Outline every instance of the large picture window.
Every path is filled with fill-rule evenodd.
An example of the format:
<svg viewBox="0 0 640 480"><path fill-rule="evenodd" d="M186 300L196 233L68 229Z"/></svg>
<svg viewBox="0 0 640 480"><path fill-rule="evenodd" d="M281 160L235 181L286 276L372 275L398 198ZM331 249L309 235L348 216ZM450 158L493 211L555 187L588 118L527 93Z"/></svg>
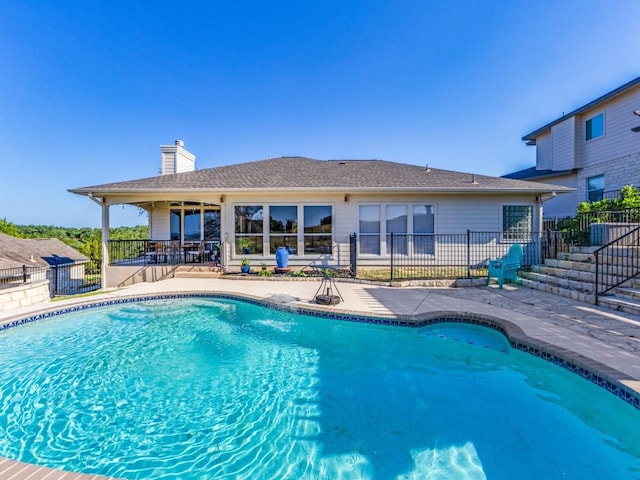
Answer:
<svg viewBox="0 0 640 480"><path fill-rule="evenodd" d="M263 206L235 206L235 250L237 254L263 254Z"/></svg>
<svg viewBox="0 0 640 480"><path fill-rule="evenodd" d="M297 254L297 249L298 213L297 206L269 206L269 231L270 253L274 254L279 247L289 247L292 254Z"/></svg>
<svg viewBox="0 0 640 480"><path fill-rule="evenodd" d="M386 222L387 244L387 253L403 254L407 255L407 234L408 230L407 205L386 205ZM391 234L398 234L393 236L393 253L391 250Z"/></svg>
<svg viewBox="0 0 640 480"><path fill-rule="evenodd" d="M380 255L380 244L381 222L380 215L381 211L379 205L359 205L359 222L360 244L360 254Z"/></svg>
<svg viewBox="0 0 640 480"><path fill-rule="evenodd" d="M435 254L435 241L434 237L435 227L435 222L434 207L431 205L413 205L413 250L414 254L431 255Z"/></svg>
<svg viewBox="0 0 640 480"><path fill-rule="evenodd" d="M332 206L304 206L303 212L304 216L304 254L332 254Z"/></svg>
<svg viewBox="0 0 640 480"><path fill-rule="evenodd" d="M530 205L503 205L503 239L509 241L525 241L529 240L532 231L533 221L533 207Z"/></svg>
<svg viewBox="0 0 640 480"><path fill-rule="evenodd" d="M170 221L170 239L185 242L199 242L203 240L210 242L220 242L220 209L214 207L210 205L186 202L172 204L169 217Z"/></svg>

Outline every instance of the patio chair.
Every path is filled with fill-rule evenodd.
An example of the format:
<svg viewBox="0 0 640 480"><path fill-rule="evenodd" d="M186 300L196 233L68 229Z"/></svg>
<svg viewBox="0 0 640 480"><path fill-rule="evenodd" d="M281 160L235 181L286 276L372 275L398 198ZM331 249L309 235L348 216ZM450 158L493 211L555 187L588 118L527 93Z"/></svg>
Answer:
<svg viewBox="0 0 640 480"><path fill-rule="evenodd" d="M205 262L208 255L209 255L210 251L206 249L206 241L202 241L197 244L193 244L189 249L185 251L185 261L188 261L187 258L191 258L191 261L196 262Z"/></svg>
<svg viewBox="0 0 640 480"><path fill-rule="evenodd" d="M517 275L517 271L521 267L521 263L523 255L522 247L519 244L515 243L510 246L506 256L489 261L487 268L487 285L489 285L491 278L496 278L498 281L499 288L502 288L505 281L511 280L520 285L521 281Z"/></svg>

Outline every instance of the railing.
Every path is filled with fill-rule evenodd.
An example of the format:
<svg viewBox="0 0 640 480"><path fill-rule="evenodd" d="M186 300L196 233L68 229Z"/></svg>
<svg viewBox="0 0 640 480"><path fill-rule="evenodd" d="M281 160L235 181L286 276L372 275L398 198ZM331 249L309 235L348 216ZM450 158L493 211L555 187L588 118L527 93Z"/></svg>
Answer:
<svg viewBox="0 0 640 480"><path fill-rule="evenodd" d="M464 278L483 277L487 275L487 267L489 260L505 256L512 243L519 243L523 248L522 269L529 270L534 265L542 263L543 259L559 251L563 246L561 234L540 232L519 233L505 238L504 232L468 232L460 234L391 234L387 236L387 247L390 254L390 275L391 281L411 279Z"/></svg>
<svg viewBox="0 0 640 480"><path fill-rule="evenodd" d="M185 263L204 262L220 258L221 245L219 241L205 241L205 247L201 256L198 252L198 242L191 242L181 245L179 240L110 240L108 246L110 265L124 266L129 265L176 265Z"/></svg>
<svg viewBox="0 0 640 480"><path fill-rule="evenodd" d="M598 249L594 251L595 261L595 302L597 306L599 302L599 297L629 280L640 275L640 227L635 229Z"/></svg>
<svg viewBox="0 0 640 480"><path fill-rule="evenodd" d="M0 270L0 289L4 289L45 280L49 280L49 291L51 296L71 295L89 292L101 288L101 268L99 260L91 260L83 262L68 263L46 267L36 267L24 265L20 267Z"/></svg>
<svg viewBox="0 0 640 480"><path fill-rule="evenodd" d="M36 267L24 265L20 267L4 269L0 269L0 289L12 288L23 284L27 284L47 279L47 267Z"/></svg>

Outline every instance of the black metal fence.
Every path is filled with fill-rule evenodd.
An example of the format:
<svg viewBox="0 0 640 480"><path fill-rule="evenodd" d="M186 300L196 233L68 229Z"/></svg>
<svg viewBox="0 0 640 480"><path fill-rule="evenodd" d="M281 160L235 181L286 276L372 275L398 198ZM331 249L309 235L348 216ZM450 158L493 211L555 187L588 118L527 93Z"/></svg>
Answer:
<svg viewBox="0 0 640 480"><path fill-rule="evenodd" d="M543 253L549 250L545 245L547 237L541 232L518 233L505 238L505 232L468 232L460 234L434 234L430 235L414 234L391 234L387 236L387 247L390 259L390 281L413 279L469 278L486 276L488 261L506 255L510 246L518 242L523 248L522 269L530 269L533 265L543 263Z"/></svg>
<svg viewBox="0 0 640 480"><path fill-rule="evenodd" d="M73 295L94 291L101 287L101 264L99 260L91 260L84 262L68 263L43 267L26 266L0 270L0 290L47 280L49 281L49 292L52 297L56 296Z"/></svg>
<svg viewBox="0 0 640 480"><path fill-rule="evenodd" d="M630 279L640 276L640 228L637 228L594 251L596 272L595 270L595 301L598 305L599 297Z"/></svg>

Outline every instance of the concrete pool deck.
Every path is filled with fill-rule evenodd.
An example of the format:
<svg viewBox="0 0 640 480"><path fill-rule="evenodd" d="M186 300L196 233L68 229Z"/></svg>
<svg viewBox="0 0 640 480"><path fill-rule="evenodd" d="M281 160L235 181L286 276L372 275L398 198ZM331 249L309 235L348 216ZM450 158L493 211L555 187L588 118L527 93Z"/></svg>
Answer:
<svg viewBox="0 0 640 480"><path fill-rule="evenodd" d="M500 290L497 286L456 288L390 287L370 284L338 281L337 286L345 301L335 306L319 306L312 301L320 283L314 280L301 281L269 279L246 279L240 277L232 279L207 279L181 278L139 284L90 296L56 301L49 304L0 313L0 325L45 310L58 310L74 305L128 297L141 297L159 294L184 293L223 293L249 296L312 309L318 308L337 313L383 317L424 318L441 314L476 315L491 319L504 326L508 334L522 335L532 343L545 346L545 350L598 372L636 392L640 392L640 316L615 311L520 286L506 285ZM64 476L42 475L47 469L0 459L0 479L87 479L100 477L57 472Z"/></svg>

